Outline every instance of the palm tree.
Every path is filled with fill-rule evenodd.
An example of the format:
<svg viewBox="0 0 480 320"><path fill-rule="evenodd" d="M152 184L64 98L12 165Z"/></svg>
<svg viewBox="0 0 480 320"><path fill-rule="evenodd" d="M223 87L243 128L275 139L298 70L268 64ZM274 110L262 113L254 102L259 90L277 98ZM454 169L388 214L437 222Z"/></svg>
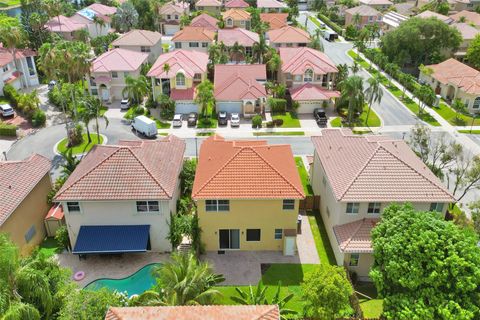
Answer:
<svg viewBox="0 0 480 320"><path fill-rule="evenodd" d="M130 99L136 103L142 103L143 99L148 93L149 88L147 78L141 74L138 78L134 78L128 75L125 81L126 87L122 90L122 94Z"/></svg>
<svg viewBox="0 0 480 320"><path fill-rule="evenodd" d="M99 36L99 34L97 26L100 26L100 30L101 32L103 28L106 24L104 20L96 15L93 17L93 21L95 25L95 28L97 32L97 36Z"/></svg>
<svg viewBox="0 0 480 320"><path fill-rule="evenodd" d="M254 57L255 57L257 62L261 64L263 63L263 61L265 54L269 51L269 47L266 43L266 42L265 38L263 34L260 34L259 37L259 41L258 43L254 43L253 48Z"/></svg>
<svg viewBox="0 0 480 320"><path fill-rule="evenodd" d="M324 50L323 44L321 38L321 34L320 36L321 30L317 28L315 36L313 36L311 41L310 46L313 49L318 50L323 52Z"/></svg>
<svg viewBox="0 0 480 320"><path fill-rule="evenodd" d="M342 81L348 77L348 65L346 64L341 64L337 65L338 72L335 78L334 89L337 89Z"/></svg>
<svg viewBox="0 0 480 320"><path fill-rule="evenodd" d="M244 58L245 54L245 48L237 42L235 42L233 46L230 47L230 54L231 58L235 57L237 59L235 59L237 64L240 62L242 55Z"/></svg>
<svg viewBox="0 0 480 320"><path fill-rule="evenodd" d="M348 125L351 126L354 113L361 112L364 102L363 80L359 75L354 75L347 78L341 82L341 101L348 101Z"/></svg>
<svg viewBox="0 0 480 320"><path fill-rule="evenodd" d="M199 104L201 107L203 117L207 117L210 116L209 111L210 108L215 104L215 100L213 92L213 85L208 79L203 81L196 87L197 93L197 94L195 98L195 103Z"/></svg>
<svg viewBox="0 0 480 320"><path fill-rule="evenodd" d="M109 120L108 119L101 111L104 106L100 99L99 99L95 97L89 97L85 106L89 113L95 121L95 125L97 133L97 143L100 143L100 139L99 126L98 119L101 118L105 121L105 129L107 128L109 124Z"/></svg>
<svg viewBox="0 0 480 320"><path fill-rule="evenodd" d="M69 148L64 151L60 152L62 157L64 161L64 164L62 165L62 169L61 171L62 177L66 177L70 176L80 162L80 160L76 158L73 154L73 148Z"/></svg>
<svg viewBox="0 0 480 320"><path fill-rule="evenodd" d="M62 11L62 5L60 0L45 0L43 4L45 10L49 18L50 19L54 17L57 17L59 28L60 33L61 31L60 15Z"/></svg>
<svg viewBox="0 0 480 320"><path fill-rule="evenodd" d="M383 95L383 90L381 86L381 81L379 75L372 77L367 80L369 85L369 86L365 91L365 97L368 102L369 106L367 112L365 123L368 126L369 113L374 102L376 102L380 105Z"/></svg>
<svg viewBox="0 0 480 320"><path fill-rule="evenodd" d="M357 61L354 61L353 65L351 66L350 67L351 72L355 75L356 74L360 71L360 66Z"/></svg>
<svg viewBox="0 0 480 320"><path fill-rule="evenodd" d="M25 35L23 31L20 27L12 26L7 26L0 27L0 39L7 50L11 54L16 70L20 71L18 64L17 57L18 48L24 44L25 40ZM25 86L24 82L22 77L22 86Z"/></svg>
<svg viewBox="0 0 480 320"><path fill-rule="evenodd" d="M268 71L270 72L271 78L275 80L277 72L279 69L281 65L281 59L279 55L276 51L274 53L272 50L272 53L269 59L266 64Z"/></svg>
<svg viewBox="0 0 480 320"><path fill-rule="evenodd" d="M138 25L138 13L135 8L131 2L123 2L119 8L117 8L117 13L113 17L113 23L116 29L122 32L127 32Z"/></svg>
<svg viewBox="0 0 480 320"><path fill-rule="evenodd" d="M352 18L352 22L358 30L360 24L361 18L360 14L359 13L355 13L357 14L354 14Z"/></svg>

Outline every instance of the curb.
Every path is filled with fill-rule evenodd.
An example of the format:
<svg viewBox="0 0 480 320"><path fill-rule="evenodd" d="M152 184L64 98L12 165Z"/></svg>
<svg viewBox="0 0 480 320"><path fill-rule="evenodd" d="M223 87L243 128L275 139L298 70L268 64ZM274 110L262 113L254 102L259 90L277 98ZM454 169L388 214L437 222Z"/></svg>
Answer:
<svg viewBox="0 0 480 320"><path fill-rule="evenodd" d="M58 141L57 141L53 147L53 153L57 156L61 156L61 154L62 153L58 152L58 148L57 148L60 142L64 140L65 138ZM103 139L103 141L101 145L106 145L108 141L108 139L104 134L100 134L100 135ZM88 153L87 151L86 153L81 153L73 155L76 157L82 156L82 157Z"/></svg>

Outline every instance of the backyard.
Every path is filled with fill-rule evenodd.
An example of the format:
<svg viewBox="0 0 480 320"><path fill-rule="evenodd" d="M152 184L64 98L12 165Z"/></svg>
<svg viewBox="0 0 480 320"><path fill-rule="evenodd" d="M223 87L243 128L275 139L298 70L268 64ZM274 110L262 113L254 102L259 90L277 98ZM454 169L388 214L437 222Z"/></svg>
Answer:
<svg viewBox="0 0 480 320"><path fill-rule="evenodd" d="M311 186L309 182L309 176L304 164L302 157L297 156L295 159L296 165L301 179L305 194L308 196L313 195L313 191Z"/></svg>

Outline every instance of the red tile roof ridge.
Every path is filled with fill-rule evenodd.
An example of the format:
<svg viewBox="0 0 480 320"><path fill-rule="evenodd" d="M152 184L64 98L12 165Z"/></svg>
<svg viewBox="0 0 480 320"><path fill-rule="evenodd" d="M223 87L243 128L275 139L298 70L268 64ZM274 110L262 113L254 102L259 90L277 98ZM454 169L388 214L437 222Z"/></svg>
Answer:
<svg viewBox="0 0 480 320"><path fill-rule="evenodd" d="M367 218L363 217L365 218L361 219L361 223L359 223L356 221L358 224L355 229L351 236L349 237L344 246L344 247L348 247L353 238L361 228L363 223L365 222Z"/></svg>

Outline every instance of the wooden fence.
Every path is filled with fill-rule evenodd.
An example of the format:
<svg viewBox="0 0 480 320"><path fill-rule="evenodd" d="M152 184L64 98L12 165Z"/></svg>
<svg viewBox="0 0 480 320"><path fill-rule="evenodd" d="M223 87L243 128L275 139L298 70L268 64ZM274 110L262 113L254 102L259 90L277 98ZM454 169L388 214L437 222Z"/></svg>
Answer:
<svg viewBox="0 0 480 320"><path fill-rule="evenodd" d="M304 200L300 200L299 206L300 208L300 210L304 210L308 211L313 210L318 210L320 207L320 196L307 196Z"/></svg>

